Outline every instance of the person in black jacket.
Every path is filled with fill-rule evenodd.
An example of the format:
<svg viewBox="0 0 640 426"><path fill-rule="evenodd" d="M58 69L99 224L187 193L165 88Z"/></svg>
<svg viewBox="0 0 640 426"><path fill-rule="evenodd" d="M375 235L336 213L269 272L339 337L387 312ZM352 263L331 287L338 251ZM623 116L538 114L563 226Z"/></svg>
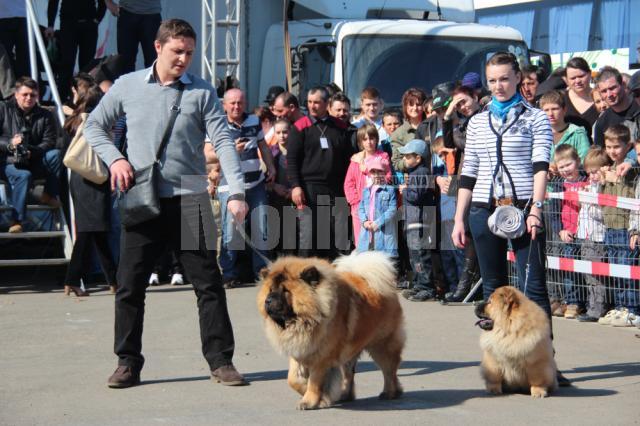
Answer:
<svg viewBox="0 0 640 426"><path fill-rule="evenodd" d="M466 131L469 120L482 110L475 90L466 86L458 86L453 90L451 102L443 118L443 134L445 147L456 149L454 178L457 179L462 164L464 148L466 143ZM466 220L465 224L468 242L465 247L465 258L463 271L455 291L447 293L444 300L448 302L462 302L479 278L479 268L474 244Z"/></svg>
<svg viewBox="0 0 640 426"><path fill-rule="evenodd" d="M80 281L89 265L94 246L98 255L98 259L112 294L116 292L116 266L109 246L108 235L110 230L111 196L109 181L99 184L87 180L78 174L72 171L70 177L70 191L72 196L75 216L76 236L64 283L65 294L69 295L72 291L78 297L90 295L79 287ZM81 75L76 77L74 87L80 88L77 92L74 88L74 104L78 106L66 121L64 126L65 136L72 140L81 130L87 115L98 103L102 96L102 92L96 83ZM82 79L91 84L87 85L77 83Z"/></svg>
<svg viewBox="0 0 640 426"><path fill-rule="evenodd" d="M60 46L61 60L58 72L59 79L58 83L61 99L66 100L69 96L70 84L76 61L77 54L79 69L85 68L95 56L98 37L98 25L105 15L106 7L104 0L63 0L60 9ZM49 0L47 13L48 19L48 27L44 34L51 39L54 35L54 24L60 0Z"/></svg>
<svg viewBox="0 0 640 426"><path fill-rule="evenodd" d="M431 171L431 157L430 150L424 140L414 139L399 149L406 167L408 174L399 189L402 193L405 225L405 233L409 252L410 262L413 273L413 284L411 288L403 291L403 296L411 301L425 301L435 299L436 291L432 276L433 261L432 263L431 249L436 249L436 198L433 177Z"/></svg>
<svg viewBox="0 0 640 426"><path fill-rule="evenodd" d="M301 229L299 254L306 257L317 256L331 259L350 248L348 232L348 216L349 208L344 197L343 186L351 155L355 153L346 131L347 125L342 121L328 115L329 95L324 87L316 87L309 91L307 99L309 114L295 122L288 140L287 165L287 174L292 187L292 200L298 209L303 211ZM330 235L329 242L323 237ZM311 219L315 222L304 222Z"/></svg>
<svg viewBox="0 0 640 426"><path fill-rule="evenodd" d="M44 177L46 181L41 202L54 207L61 205L57 199L62 162L60 150L55 149L56 137L54 118L49 111L37 105L39 94L37 82L29 77L21 77L16 83L14 97L6 102L0 102L0 178L8 180L11 190L11 204L13 208L13 222L9 229L11 233L22 232L22 223L25 219L27 199L27 194L33 178Z"/></svg>

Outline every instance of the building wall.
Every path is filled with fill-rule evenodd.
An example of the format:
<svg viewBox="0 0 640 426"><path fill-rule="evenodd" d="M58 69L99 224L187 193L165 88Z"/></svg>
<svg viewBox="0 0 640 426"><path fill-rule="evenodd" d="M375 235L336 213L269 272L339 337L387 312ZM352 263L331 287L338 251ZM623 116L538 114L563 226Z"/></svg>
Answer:
<svg viewBox="0 0 640 426"><path fill-rule="evenodd" d="M476 20L480 23L512 26L520 31L532 49L554 53L628 48L639 39L638 34L639 29L637 23L640 16L639 0L545 0L521 2L517 0L508 2L491 0L476 0L476 6L482 7L476 11ZM632 29L631 22L636 22Z"/></svg>

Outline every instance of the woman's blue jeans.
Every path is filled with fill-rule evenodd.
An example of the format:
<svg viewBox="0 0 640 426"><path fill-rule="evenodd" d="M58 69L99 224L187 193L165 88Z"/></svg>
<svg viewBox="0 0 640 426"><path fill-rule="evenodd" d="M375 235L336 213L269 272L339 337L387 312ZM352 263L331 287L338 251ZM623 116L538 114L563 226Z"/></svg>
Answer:
<svg viewBox="0 0 640 426"><path fill-rule="evenodd" d="M472 205L469 215L469 224L476 248L483 285L483 296L485 300L499 287L509 284L508 274L507 253L509 240L504 239L493 234L488 228L487 221L493 210ZM518 288L541 307L551 317L551 310L546 282L545 263L545 234L541 233L537 235L535 240L531 240L530 235L527 233L518 239L510 240L516 259L516 267L518 279Z"/></svg>

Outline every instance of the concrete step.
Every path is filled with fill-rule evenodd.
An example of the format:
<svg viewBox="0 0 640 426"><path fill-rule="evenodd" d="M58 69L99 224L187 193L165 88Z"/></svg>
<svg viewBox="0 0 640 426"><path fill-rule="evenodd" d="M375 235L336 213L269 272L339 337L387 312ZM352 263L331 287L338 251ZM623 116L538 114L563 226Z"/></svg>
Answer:
<svg viewBox="0 0 640 426"><path fill-rule="evenodd" d="M0 233L0 239L24 239L47 238L62 238L66 237L65 231L37 231L35 232L9 233L7 232Z"/></svg>
<svg viewBox="0 0 640 426"><path fill-rule="evenodd" d="M20 259L0 260L0 267L25 266L38 266L36 265L46 266L65 265L69 263L69 259L61 258L50 258L46 259Z"/></svg>

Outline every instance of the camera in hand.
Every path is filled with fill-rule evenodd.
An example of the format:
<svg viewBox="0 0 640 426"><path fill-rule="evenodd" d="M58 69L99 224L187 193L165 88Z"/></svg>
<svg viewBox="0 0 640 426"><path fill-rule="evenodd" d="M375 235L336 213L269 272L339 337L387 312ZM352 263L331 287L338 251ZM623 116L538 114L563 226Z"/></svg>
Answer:
<svg viewBox="0 0 640 426"><path fill-rule="evenodd" d="M22 143L15 146L15 149L13 154L14 158L13 162L15 167L20 167L24 168L28 167L29 163L29 153L26 147L29 143L29 141L31 134L31 129L23 126L20 130L20 134L22 137Z"/></svg>

